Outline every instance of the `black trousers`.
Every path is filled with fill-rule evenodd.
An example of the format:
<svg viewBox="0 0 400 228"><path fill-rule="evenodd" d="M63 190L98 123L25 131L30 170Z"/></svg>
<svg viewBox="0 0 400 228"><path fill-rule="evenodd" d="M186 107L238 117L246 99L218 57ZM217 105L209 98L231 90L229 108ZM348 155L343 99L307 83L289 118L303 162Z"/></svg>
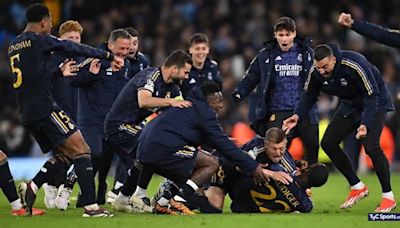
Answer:
<svg viewBox="0 0 400 228"><path fill-rule="evenodd" d="M331 121L326 130L321 142L321 146L337 168L347 179L350 185L354 185L360 181L355 172L348 157L338 144L348 135L359 127L361 120L361 114L351 114L345 117L339 113L335 113ZM372 160L374 168L381 184L383 193L391 191L390 178L389 163L380 146L379 140L384 124L385 116L385 112L379 112L375 114L373 125L368 129L367 136L361 140L366 152Z"/></svg>
<svg viewBox="0 0 400 228"><path fill-rule="evenodd" d="M312 125L308 116L306 116L303 120L299 122L297 126L294 128L288 136L288 147L290 146L292 139L296 137L300 137L304 145L305 149L305 159L310 165L316 163L318 159L319 140L319 134L318 125ZM260 136L264 137L267 130L273 127L281 128L284 120L293 115L293 111L278 111L269 113L265 119L256 123L255 125L252 125L252 129Z"/></svg>

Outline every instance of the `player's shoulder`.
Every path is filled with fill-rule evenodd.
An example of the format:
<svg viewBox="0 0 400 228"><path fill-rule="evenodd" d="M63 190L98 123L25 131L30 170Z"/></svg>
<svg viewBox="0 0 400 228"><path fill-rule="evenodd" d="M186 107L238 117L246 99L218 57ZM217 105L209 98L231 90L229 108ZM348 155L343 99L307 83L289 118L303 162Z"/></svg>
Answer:
<svg viewBox="0 0 400 228"><path fill-rule="evenodd" d="M143 52L139 52L137 53L137 57L139 60L146 61L147 63L148 59L145 54L141 53Z"/></svg>
<svg viewBox="0 0 400 228"><path fill-rule="evenodd" d="M205 60L209 63L210 67L217 67L218 66L218 62L216 60L209 58L208 58Z"/></svg>
<svg viewBox="0 0 400 228"><path fill-rule="evenodd" d="M243 145L242 149L245 150L259 150L263 148L264 148L264 139L261 137L257 136L255 137L249 141L244 145Z"/></svg>
<svg viewBox="0 0 400 228"><path fill-rule="evenodd" d="M136 77L138 77L153 80L151 81L156 81L161 76L161 72L159 68L151 67L150 67L138 72Z"/></svg>
<svg viewBox="0 0 400 228"><path fill-rule="evenodd" d="M367 61L365 57L365 56L360 53L348 50L343 50L342 52L342 56L341 63L344 64L351 64L351 63L355 64L359 64L364 62Z"/></svg>

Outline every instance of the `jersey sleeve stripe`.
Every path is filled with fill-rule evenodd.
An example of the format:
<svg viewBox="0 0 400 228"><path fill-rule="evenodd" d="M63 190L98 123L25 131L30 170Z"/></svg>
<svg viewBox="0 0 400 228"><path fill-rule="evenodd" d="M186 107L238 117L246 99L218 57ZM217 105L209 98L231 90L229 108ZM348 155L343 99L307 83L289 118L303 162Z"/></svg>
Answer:
<svg viewBox="0 0 400 228"><path fill-rule="evenodd" d="M314 72L315 68L315 67L313 64L312 67L311 67L306 81L304 85L304 91L307 91L311 80L312 73Z"/></svg>
<svg viewBox="0 0 400 228"><path fill-rule="evenodd" d="M343 64L350 67L351 68L357 71L362 80L367 91L368 95L372 95L373 91L372 87L369 81L367 76L362 68L356 63L355 62L348 59L344 59L342 60L342 64Z"/></svg>

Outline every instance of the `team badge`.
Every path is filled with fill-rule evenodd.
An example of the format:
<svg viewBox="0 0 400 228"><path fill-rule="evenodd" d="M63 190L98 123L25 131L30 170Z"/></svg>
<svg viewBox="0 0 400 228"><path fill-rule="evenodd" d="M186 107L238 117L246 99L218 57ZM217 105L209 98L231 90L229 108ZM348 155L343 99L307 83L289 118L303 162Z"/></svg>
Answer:
<svg viewBox="0 0 400 228"><path fill-rule="evenodd" d="M69 129L73 130L75 128L74 123L73 125L70 121L68 124Z"/></svg>
<svg viewBox="0 0 400 228"><path fill-rule="evenodd" d="M347 86L348 85L348 81L344 78L341 78L340 80L340 84L343 86Z"/></svg>
<svg viewBox="0 0 400 228"><path fill-rule="evenodd" d="M209 81L212 81L213 77L212 79L212 73L210 72L208 72L208 76L207 76Z"/></svg>
<svg viewBox="0 0 400 228"><path fill-rule="evenodd" d="M270 117L269 121L272 122L276 120L276 115L274 114L273 113Z"/></svg>
<svg viewBox="0 0 400 228"><path fill-rule="evenodd" d="M303 60L302 54L300 52L297 57L298 62L302 62Z"/></svg>

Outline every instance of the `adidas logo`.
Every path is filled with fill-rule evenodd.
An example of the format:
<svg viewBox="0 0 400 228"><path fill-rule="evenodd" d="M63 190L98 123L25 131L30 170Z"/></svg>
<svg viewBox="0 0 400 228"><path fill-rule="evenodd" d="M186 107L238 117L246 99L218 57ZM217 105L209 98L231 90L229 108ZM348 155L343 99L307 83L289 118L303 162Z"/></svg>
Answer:
<svg viewBox="0 0 400 228"><path fill-rule="evenodd" d="M278 55L275 59L275 61L279 61L283 59L279 56Z"/></svg>
<svg viewBox="0 0 400 228"><path fill-rule="evenodd" d="M197 82L196 81L193 77L189 82L189 84L193 84Z"/></svg>

